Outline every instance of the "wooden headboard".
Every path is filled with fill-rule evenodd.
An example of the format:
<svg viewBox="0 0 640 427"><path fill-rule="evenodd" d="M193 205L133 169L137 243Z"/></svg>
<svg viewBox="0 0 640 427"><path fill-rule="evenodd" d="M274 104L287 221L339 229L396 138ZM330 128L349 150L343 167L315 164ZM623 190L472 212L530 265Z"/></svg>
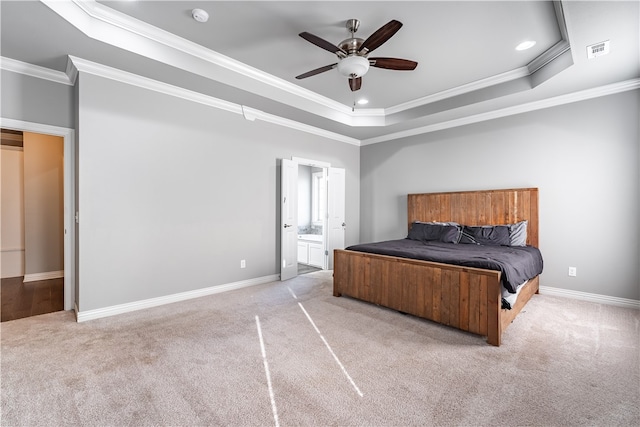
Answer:
<svg viewBox="0 0 640 427"><path fill-rule="evenodd" d="M492 225L511 224L524 220L528 220L527 233L527 244L538 247L538 188L524 188L520 189L489 190L479 191L408 194L408 227L415 221L452 221L467 225Z"/></svg>

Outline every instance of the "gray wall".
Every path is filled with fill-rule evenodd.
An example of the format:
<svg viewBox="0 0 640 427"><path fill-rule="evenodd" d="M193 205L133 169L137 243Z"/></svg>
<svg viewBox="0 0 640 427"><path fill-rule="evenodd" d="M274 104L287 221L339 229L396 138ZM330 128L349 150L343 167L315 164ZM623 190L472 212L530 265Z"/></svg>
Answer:
<svg viewBox="0 0 640 427"><path fill-rule="evenodd" d="M79 310L84 311L275 274L279 273L279 159L294 156L324 161L346 169L347 224L352 224L346 235L347 244L359 242L359 147L259 121L251 122L238 115L181 99L82 73L79 80L78 107L79 261ZM246 269L240 269L240 259L246 259Z"/></svg>
<svg viewBox="0 0 640 427"><path fill-rule="evenodd" d="M639 166L639 118L640 91L636 90L619 94L461 127L363 147L361 151L361 241L372 241L406 237L406 193L526 187L538 187L540 191L540 248L546 262L540 285L624 298L640 299ZM577 267L577 277L567 277L568 266Z"/></svg>
<svg viewBox="0 0 640 427"><path fill-rule="evenodd" d="M249 123L239 116L86 75L78 77L85 85L75 93L72 87L1 70L2 117L71 128L85 116L76 134L80 156L76 165L84 191L83 240L77 235L77 276L83 271L88 277L84 310L277 273L277 213L279 158L295 156L327 161L347 169L347 244L405 236L406 232L406 193L417 192L536 186L541 190L540 244L546 262L541 285L639 300L639 167L638 138L639 90L362 148L360 158L356 147L258 121ZM134 249L152 246L137 238L153 232L166 233L150 256L138 256ZM133 259L124 263L135 278L118 287L117 262L128 256ZM212 239L193 238L206 253L198 255L187 237L195 234L199 224ZM95 235L112 243L107 251L90 242ZM162 270L173 268L171 279L152 283ZM577 266L578 277L568 278L567 266ZM601 227L594 229L593 224L610 224L617 232ZM230 234L244 236L235 243L225 238ZM148 208L140 201L149 194L153 199ZM168 208L173 197L185 206ZM105 271L112 282L94 278ZM239 259L247 259L247 268L239 271ZM174 267L162 266L166 259L173 259ZM103 218L102 208L115 218ZM142 224L131 236L126 231ZM232 225L239 233L224 230ZM81 268L79 262L84 257L88 262Z"/></svg>
<svg viewBox="0 0 640 427"><path fill-rule="evenodd" d="M3 118L25 121L69 128L75 128L74 111L73 88L74 87L4 70L0 70L0 86L2 93L0 109Z"/></svg>

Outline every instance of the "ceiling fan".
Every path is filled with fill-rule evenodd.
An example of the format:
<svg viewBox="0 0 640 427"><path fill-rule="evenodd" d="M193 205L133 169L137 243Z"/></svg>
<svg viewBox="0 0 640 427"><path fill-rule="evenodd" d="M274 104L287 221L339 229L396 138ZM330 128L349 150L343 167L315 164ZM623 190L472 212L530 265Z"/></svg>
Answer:
<svg viewBox="0 0 640 427"><path fill-rule="evenodd" d="M356 91L360 89L362 84L362 76L372 67L382 68L394 70L414 70L419 63L410 60L384 57L368 58L368 54L386 42L404 25L396 20L392 20L381 27L365 40L354 36L360 26L360 21L356 19L349 19L346 23L346 27L351 33L351 37L335 45L319 37L307 32L303 32L298 35L318 47L338 55L339 62L312 70L297 76L296 79L303 79L336 68L340 73L348 78L351 91Z"/></svg>

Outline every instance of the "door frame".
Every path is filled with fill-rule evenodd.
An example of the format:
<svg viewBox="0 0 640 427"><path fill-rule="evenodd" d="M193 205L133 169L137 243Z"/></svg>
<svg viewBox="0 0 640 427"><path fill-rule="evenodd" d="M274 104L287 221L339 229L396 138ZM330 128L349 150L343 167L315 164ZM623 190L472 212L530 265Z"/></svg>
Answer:
<svg viewBox="0 0 640 427"><path fill-rule="evenodd" d="M64 310L71 310L75 308L76 277L75 273L76 263L76 253L75 224L74 220L76 211L75 200L75 185L76 181L75 168L75 129L61 127L0 117L0 127L12 130L36 133L62 137L64 146L63 151L63 185L64 213L63 217L64 235Z"/></svg>
<svg viewBox="0 0 640 427"><path fill-rule="evenodd" d="M291 156L291 160L295 162L300 166L308 166L315 167L323 169L323 178L324 182L323 184L327 189L327 183L328 171L331 166L330 162L326 162L317 160L295 157ZM325 213L325 217L323 220L323 265L322 269L327 270L329 266L328 249L327 218ZM324 196L328 198L328 191L326 191ZM325 199L325 207L327 205Z"/></svg>

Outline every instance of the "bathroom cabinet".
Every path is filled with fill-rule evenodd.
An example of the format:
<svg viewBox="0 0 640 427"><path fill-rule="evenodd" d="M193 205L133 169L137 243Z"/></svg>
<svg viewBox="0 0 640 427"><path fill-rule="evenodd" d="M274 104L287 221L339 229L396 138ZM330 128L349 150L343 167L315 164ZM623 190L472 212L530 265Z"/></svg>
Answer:
<svg viewBox="0 0 640 427"><path fill-rule="evenodd" d="M322 243L318 242L299 240L298 243L298 262L300 263L309 265L321 268L323 267L323 256Z"/></svg>

